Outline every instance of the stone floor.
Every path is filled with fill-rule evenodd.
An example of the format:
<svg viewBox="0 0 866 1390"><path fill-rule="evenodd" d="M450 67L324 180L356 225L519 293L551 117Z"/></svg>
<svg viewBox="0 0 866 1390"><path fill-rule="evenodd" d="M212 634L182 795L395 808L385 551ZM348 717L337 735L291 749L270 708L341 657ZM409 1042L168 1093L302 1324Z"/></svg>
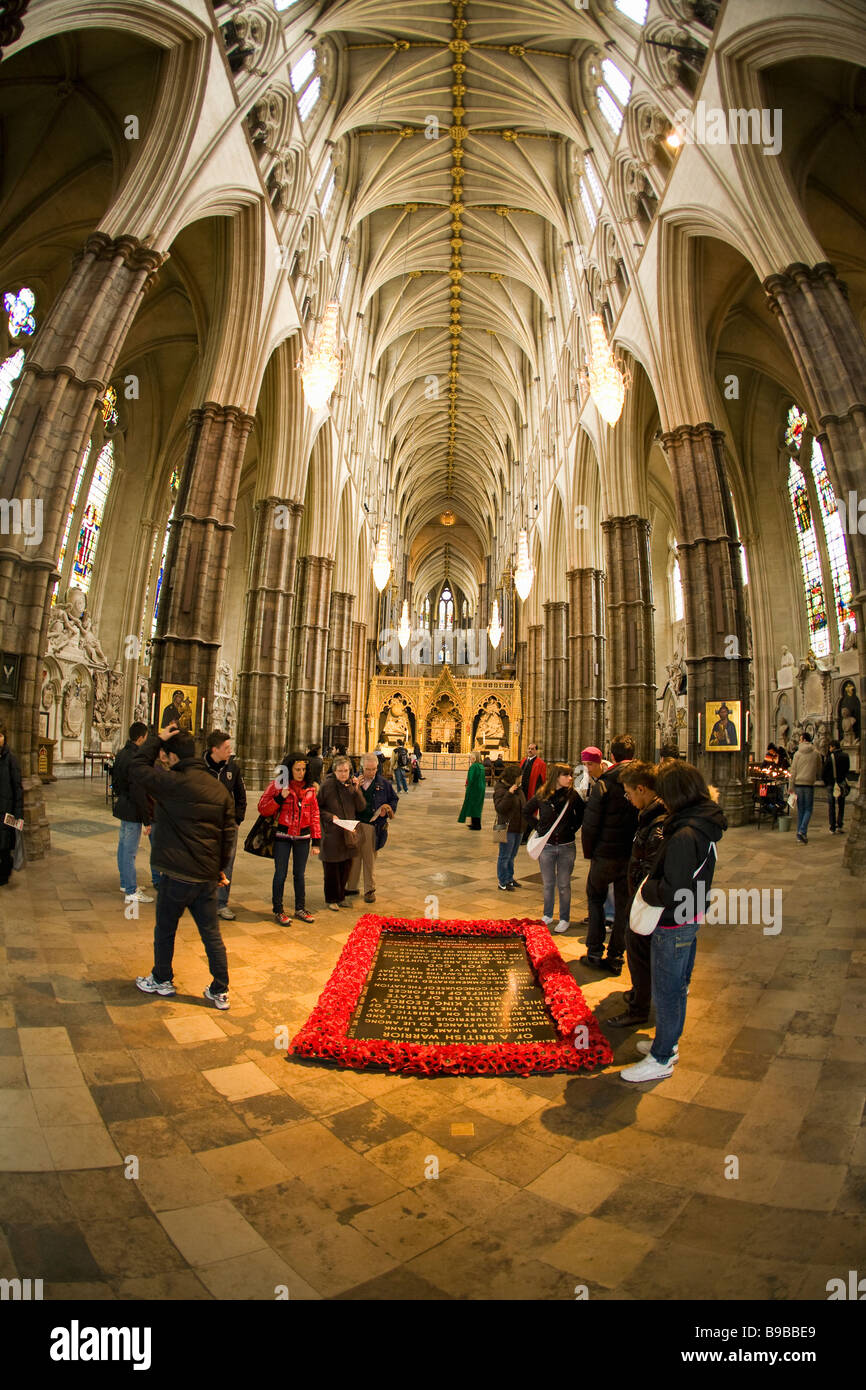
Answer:
<svg viewBox="0 0 866 1390"><path fill-rule="evenodd" d="M781 933L765 935L761 924L702 928L679 1064L670 1079L637 1089L620 1082L617 1071L635 1058L635 1035L609 1030L616 1065L595 1077L408 1079L289 1062L275 1044L284 1025L291 1035L309 1014L363 905L334 915L324 911L319 866L307 871L313 924L278 928L268 915L270 867L241 853L231 896L238 921L224 924L231 972L231 1012L218 1014L200 996L208 977L197 933L188 917L178 937L175 999L144 996L133 978L149 970L153 906L141 905L139 920L126 920L115 867L116 834L96 779L60 783L47 790L55 850L0 891L3 942L0 1009L0 1277L43 1278L47 1299L272 1299L281 1284L293 1299L566 1299L582 1284L594 1299L826 1299L825 1282L861 1264L866 1235L866 1134L861 1126L866 1072L866 950L863 943L863 885L841 873L842 839L830 837L820 805L808 846L765 828L732 830L722 843L716 886L781 888L784 914ZM379 864L378 912L422 916L432 894L442 917L539 914L536 868L521 850L519 895L496 891L490 803L480 835L457 823L463 776L432 774L405 796ZM576 926L557 942L601 1021L618 1011L627 980L598 979L575 962L583 949ZM574 881L573 922L584 916L581 866ZM142 849L139 884L149 882Z"/></svg>

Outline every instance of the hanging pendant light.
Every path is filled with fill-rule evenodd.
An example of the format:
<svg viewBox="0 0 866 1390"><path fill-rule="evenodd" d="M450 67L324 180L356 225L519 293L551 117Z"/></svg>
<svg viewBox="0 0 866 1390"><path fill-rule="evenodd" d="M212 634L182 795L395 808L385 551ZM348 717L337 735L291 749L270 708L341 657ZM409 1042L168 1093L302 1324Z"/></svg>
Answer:
<svg viewBox="0 0 866 1390"><path fill-rule="evenodd" d="M497 650L502 638L504 629L501 624L497 599L494 597L491 620L488 629L488 635L492 648Z"/></svg>
<svg viewBox="0 0 866 1390"><path fill-rule="evenodd" d="M377 589L381 593L387 584L391 573L391 565L388 548L388 539L387 526L383 524L381 528L372 566L373 579Z"/></svg>
<svg viewBox="0 0 866 1390"><path fill-rule="evenodd" d="M327 304L311 353L306 357L301 367L302 384L307 403L312 410L317 411L327 404L340 376L341 364L338 345L339 305L335 299Z"/></svg>
<svg viewBox="0 0 866 1390"><path fill-rule="evenodd" d="M514 574L515 587L521 600L525 601L532 587L534 576L534 571L530 560L527 533L523 528L518 535L518 555L517 564Z"/></svg>
<svg viewBox="0 0 866 1390"><path fill-rule="evenodd" d="M409 641L411 631L408 600L404 599L403 601L400 622L397 631L398 639L401 649L405 651Z"/></svg>
<svg viewBox="0 0 866 1390"><path fill-rule="evenodd" d="M590 394L600 414L608 425L615 425L623 409L626 383L624 375L616 362L606 336L601 315L593 314L588 321L590 340L590 355L587 371Z"/></svg>

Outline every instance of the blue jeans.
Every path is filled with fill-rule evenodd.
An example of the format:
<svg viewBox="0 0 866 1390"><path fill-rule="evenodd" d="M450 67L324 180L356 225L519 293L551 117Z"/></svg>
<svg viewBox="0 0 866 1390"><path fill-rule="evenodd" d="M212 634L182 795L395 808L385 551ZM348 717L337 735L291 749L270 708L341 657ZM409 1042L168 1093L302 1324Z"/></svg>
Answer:
<svg viewBox="0 0 866 1390"><path fill-rule="evenodd" d="M522 837L522 831L507 832L506 839L499 844L497 866L497 876L499 887L505 887L514 880L514 867L516 856Z"/></svg>
<svg viewBox="0 0 866 1390"><path fill-rule="evenodd" d="M560 920L566 921L570 920L571 896L571 878L575 861L576 847L573 842L553 846L549 841L542 851L539 859L544 893L543 915L549 919L553 918L556 890L558 886L560 910Z"/></svg>
<svg viewBox="0 0 866 1390"><path fill-rule="evenodd" d="M219 907L227 906L231 883L227 887L219 886L217 890L217 898ZM237 849L238 835L238 829L236 829L235 836L235 840L228 866L226 869L226 876L231 881L235 859Z"/></svg>
<svg viewBox="0 0 866 1390"><path fill-rule="evenodd" d="M117 860L121 886L126 894L135 893L137 885L135 859L142 832L142 823L136 822L120 821Z"/></svg>
<svg viewBox="0 0 866 1390"><path fill-rule="evenodd" d="M225 993L228 989L228 971L225 947L221 936L217 914L216 883L187 883L162 873L157 896L154 941L154 955L153 978L159 982L171 981L174 944L179 921L185 909L189 909L203 942L212 976L210 989L214 993Z"/></svg>
<svg viewBox="0 0 866 1390"><path fill-rule="evenodd" d="M272 906L275 913L283 912L283 891L290 858L292 859L294 899L295 912L305 908L305 870L311 847L311 837L302 838L276 838L274 842L274 875L272 885Z"/></svg>
<svg viewBox="0 0 866 1390"><path fill-rule="evenodd" d="M691 923L675 928L657 927L652 936L651 960L652 996L656 1012L656 1029L651 1051L653 1059L663 1064L668 1062L683 1031L686 1013L687 993L696 954L696 939L699 923Z"/></svg>
<svg viewBox="0 0 866 1390"><path fill-rule="evenodd" d="M403 767L396 763L394 770L394 779L398 792L404 792L408 791L408 786Z"/></svg>
<svg viewBox="0 0 866 1390"><path fill-rule="evenodd" d="M797 827L797 834L805 835L812 814L814 802L814 785L798 784L794 788L797 799L798 820Z"/></svg>

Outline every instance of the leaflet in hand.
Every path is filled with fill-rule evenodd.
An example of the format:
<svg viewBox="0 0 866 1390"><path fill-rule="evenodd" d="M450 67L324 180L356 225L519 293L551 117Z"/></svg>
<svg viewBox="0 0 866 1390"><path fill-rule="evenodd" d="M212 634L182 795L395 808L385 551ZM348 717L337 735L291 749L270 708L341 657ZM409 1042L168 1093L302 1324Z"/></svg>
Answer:
<svg viewBox="0 0 866 1390"><path fill-rule="evenodd" d="M4 816L4 824L12 827L22 832L24 828L24 823L23 819L17 819L7 812Z"/></svg>
<svg viewBox="0 0 866 1390"><path fill-rule="evenodd" d="M334 824L346 830L353 831L358 826L359 822L358 820L348 820L335 817L334 820Z"/></svg>

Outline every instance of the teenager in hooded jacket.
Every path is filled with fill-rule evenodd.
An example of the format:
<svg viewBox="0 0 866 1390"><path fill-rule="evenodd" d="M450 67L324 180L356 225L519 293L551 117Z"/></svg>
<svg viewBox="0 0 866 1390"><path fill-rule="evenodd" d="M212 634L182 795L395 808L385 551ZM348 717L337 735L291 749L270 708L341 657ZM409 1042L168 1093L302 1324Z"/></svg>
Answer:
<svg viewBox="0 0 866 1390"><path fill-rule="evenodd" d="M656 1081L670 1076L678 1057L678 1043L684 1027L688 988L696 954L697 934L703 918L703 907L712 885L716 859L716 847L728 824L699 769L683 761L661 763L657 771L655 790L669 812L663 825L662 846L640 891L644 902L663 909L651 940L652 997L656 1013L656 1031L652 1043L638 1044L638 1050L648 1053L643 1060L620 1074L626 1082Z"/></svg>

